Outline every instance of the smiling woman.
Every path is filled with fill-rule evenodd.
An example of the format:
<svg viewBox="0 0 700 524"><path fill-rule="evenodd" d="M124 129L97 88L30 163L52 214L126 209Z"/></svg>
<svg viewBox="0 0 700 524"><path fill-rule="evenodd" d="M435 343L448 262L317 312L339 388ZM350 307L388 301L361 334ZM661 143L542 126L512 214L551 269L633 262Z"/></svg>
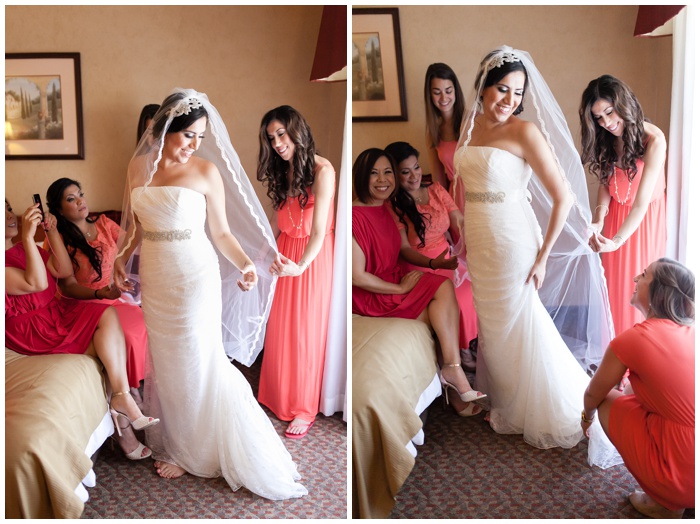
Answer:
<svg viewBox="0 0 700 524"><path fill-rule="evenodd" d="M360 154L353 165L353 176L355 191L358 198L352 203L352 314L376 317L389 317L421 320L433 328L440 343L441 381L446 392L450 389L456 391L463 403L485 398L483 394L472 389L461 367L459 349L459 310L452 281L445 276L413 270L407 272L399 263L401 252L401 237L388 207L384 203L394 194L396 186L393 159L380 149L369 149ZM432 268L433 260L416 252L413 261ZM457 262L455 257L443 260L446 266L454 269ZM480 412L476 406L467 406L470 415Z"/></svg>
<svg viewBox="0 0 700 524"><path fill-rule="evenodd" d="M594 251L601 253L615 331L620 334L642 320L642 315L628 304L633 284L632 277L640 272L646 265L664 255L666 248L666 207L664 165L666 157L666 140L661 130L645 119L641 105L632 91L624 82L608 74L591 81L583 93L579 111L582 141L582 159L599 181L596 206L591 227L590 244Z"/></svg>
<svg viewBox="0 0 700 524"><path fill-rule="evenodd" d="M291 106L281 106L267 112L261 122L259 135L260 147L257 179L267 185L267 191L277 212L277 222L280 232L277 241L279 255L269 268L270 273L278 277L267 333L259 386L258 400L270 408L280 420L290 422L285 432L286 438L301 439L308 433L319 411L329 319L333 272L335 171L329 161L317 154L311 128L301 114Z"/></svg>
<svg viewBox="0 0 700 524"><path fill-rule="evenodd" d="M155 469L162 478L175 478L187 473L203 477L224 476L233 491L243 486L263 497L276 500L301 497L308 491L296 482L301 476L262 408L256 403L247 380L227 359L223 333L227 334L226 344L237 343L236 352L240 359L248 359L261 342L271 286L247 254L254 253L261 270L274 254L270 227L217 112L203 92L177 89L165 99L155 116L152 128L141 140L129 165L123 236L115 269L115 282L123 292L132 289L126 278L127 261L140 244L139 268L144 316L148 330L152 372L146 377L144 403L160 413L164 423L160 431L147 431L146 438L156 460ZM235 220L237 237L231 233L230 219Z"/></svg>

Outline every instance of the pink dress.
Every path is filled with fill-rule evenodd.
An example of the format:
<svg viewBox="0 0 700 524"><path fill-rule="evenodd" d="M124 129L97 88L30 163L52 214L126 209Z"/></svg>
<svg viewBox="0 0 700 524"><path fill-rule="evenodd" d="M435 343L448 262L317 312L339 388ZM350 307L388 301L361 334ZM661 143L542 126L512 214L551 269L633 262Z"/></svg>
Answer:
<svg viewBox="0 0 700 524"><path fill-rule="evenodd" d="M70 299L56 300L57 285L56 280L46 267L48 286L44 291L20 295L11 295L5 292L6 309L5 316L5 347L22 354L31 355L62 353L83 354L89 346L100 319L109 304L104 304ZM5 266L26 270L26 254L22 242L5 251ZM50 256L48 252L39 247L39 252L46 266Z"/></svg>
<svg viewBox="0 0 700 524"><path fill-rule="evenodd" d="M634 325L644 320L642 314L629 303L636 285L632 279L644 270L647 266L665 255L666 243L666 215L665 178L662 172L658 178L646 213L638 228L618 250L601 254L604 269L614 327L617 334L623 333ZM616 167L613 177L609 180L608 189L612 198L602 232L603 236L612 239L630 212L643 174L644 164L642 160L637 160L638 171L631 184L625 171Z"/></svg>
<svg viewBox="0 0 700 524"><path fill-rule="evenodd" d="M428 187L429 201L426 205L416 205L421 213L430 217L426 222L425 243L424 247L419 247L420 242L412 222L408 218L404 218L408 225L408 230L407 234L409 243L413 249L426 256L432 258L439 256L444 250L450 248L445 236L449 228L450 222L449 213L457 209L453 200L444 188L439 183L434 183ZM470 281L466 278L461 285L455 288L456 295L460 310L460 348L468 348L471 340L477 337L477 318L474 306ZM445 269L432 270L428 268L416 266L404 261L407 271L416 269L428 273L434 273L454 279L454 271ZM395 214L394 217L399 230L406 229Z"/></svg>
<svg viewBox="0 0 700 524"><path fill-rule="evenodd" d="M438 157L443 166L446 175L449 182L449 192L458 208L463 214L464 211L464 190L463 183L460 176L455 179L454 172L454 157L457 145L457 141L440 141L436 148Z"/></svg>
<svg viewBox="0 0 700 524"><path fill-rule="evenodd" d="M117 311L124 334L127 350L127 375L130 387L138 388L145 375L145 361L148 348L148 337L142 311L138 305L118 300L103 299L93 301L113 306ZM113 264L117 251L117 241L120 230L120 226L104 215L100 215L95 223L97 230L96 238L88 243L94 248L101 250L102 262L102 278L96 282L97 273L90 263L86 255L80 251L76 251L75 258L79 265L77 270L73 267L75 277L79 284L90 289L99 289L110 284L112 280ZM46 240L44 246L48 248Z"/></svg>
<svg viewBox="0 0 700 524"><path fill-rule="evenodd" d="M259 386L258 401L271 409L280 420L290 421L297 417L313 422L319 410L329 317L333 268L334 234L334 205L332 201L328 211L325 239L317 256L300 276L278 278L267 328ZM277 240L279 252L295 262L299 261L309 241L314 211L314 196L310 194L303 212L297 197L289 197L276 213L280 234Z"/></svg>
<svg viewBox="0 0 700 524"><path fill-rule="evenodd" d="M679 326L667 319L649 319L620 334L610 344L611 351L630 369L630 382L635 394L620 397L612 404L609 420L609 437L621 455L627 467L645 492L657 502L672 510L695 507L695 344L695 326Z"/></svg>
<svg viewBox="0 0 700 524"><path fill-rule="evenodd" d="M398 283L407 272L399 262L401 238L391 213L385 205L379 206L352 206L352 234L366 258L366 271L390 283ZM352 286L352 313L372 317L390 317L416 319L428 305L438 289L447 278L433 273L425 273L414 287L408 294L387 294L375 293L356 286Z"/></svg>

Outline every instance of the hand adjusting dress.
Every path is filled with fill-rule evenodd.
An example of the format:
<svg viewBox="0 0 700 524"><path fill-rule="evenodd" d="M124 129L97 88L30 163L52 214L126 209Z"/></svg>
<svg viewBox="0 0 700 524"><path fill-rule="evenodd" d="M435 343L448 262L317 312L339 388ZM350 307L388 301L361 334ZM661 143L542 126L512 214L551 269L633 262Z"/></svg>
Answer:
<svg viewBox="0 0 700 524"><path fill-rule="evenodd" d="M263 497L275 500L302 497L308 491L295 481L300 477L291 458L241 373L229 361L229 357L249 366L261 350L275 282L267 271L276 251L271 227L230 139L223 119L206 95L191 89L176 88L163 102L129 163L122 220L119 257L131 254L125 273L133 273L133 254L140 220L141 238L139 263L143 310L149 336L150 365L145 382L144 404L162 418L157 431L147 431L147 441L157 459L175 463L191 473L203 477L223 476L234 490L242 486ZM222 179L227 225L246 254L255 265L259 283L247 293L240 290L235 282L242 276L239 269L213 246L205 226L207 219L207 197L192 189L174 186L150 187L162 158L167 135L174 120L201 108L206 113L207 129L196 156L214 165Z"/></svg>
<svg viewBox="0 0 700 524"><path fill-rule="evenodd" d="M456 176L462 179L465 193L464 238L479 329L479 349L477 361L477 389L489 394L491 406L490 424L499 433L522 434L525 441L536 447L573 447L581 440L580 413L589 377L584 369L595 369L608 342L610 318L599 259L587 244L587 227L590 223L590 211L580 203L588 202L585 174L561 109L528 53L504 46L488 54L480 66L472 107L462 126L459 145L454 158ZM525 109L520 117L533 122L539 129L552 153L562 179L574 202L547 261L547 271L543 286L537 291L534 282L524 283L543 243L542 228L547 227L553 204L548 192L525 160L503 149L469 145L476 116L480 112L479 98L489 71L506 62L521 62L530 82L523 101ZM604 468L621 463L621 458L597 421L589 429L588 462Z"/></svg>
<svg viewBox="0 0 700 524"><path fill-rule="evenodd" d="M147 430L147 442L156 459L177 464L192 474L203 477L223 476L234 490L242 486L261 496L275 500L303 496L307 489L294 481L300 478L295 465L267 416L256 401L247 380L228 359L223 347L221 323L222 314L221 281L218 256L205 232L206 200L204 195L186 187L136 187L132 192L132 205L144 231L141 247L140 268L143 311L148 330L150 355L152 360L151 381L154 387L147 390L145 400L149 412L161 419L161 424Z"/></svg>
<svg viewBox="0 0 700 524"><path fill-rule="evenodd" d="M472 286L479 326L479 357L477 367L477 389L488 393L491 399L491 427L499 433L523 434L526 442L540 448L560 447L569 448L575 446L582 438L579 416L583 393L590 379L565 344L540 299L533 282L524 284L542 243L542 232L529 202L528 180L533 173L524 160L504 150L488 147L466 147L460 148L455 159L465 187L465 236L468 265L472 276Z"/></svg>

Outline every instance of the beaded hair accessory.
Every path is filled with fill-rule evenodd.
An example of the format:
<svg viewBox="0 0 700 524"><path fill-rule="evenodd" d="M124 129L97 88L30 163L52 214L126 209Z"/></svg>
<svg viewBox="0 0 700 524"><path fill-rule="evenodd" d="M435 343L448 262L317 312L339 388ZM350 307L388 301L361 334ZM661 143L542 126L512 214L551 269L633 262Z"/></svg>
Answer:
<svg viewBox="0 0 700 524"><path fill-rule="evenodd" d="M520 58L512 52L504 52L496 55L490 60L486 67L486 71L489 71L497 67L501 67L505 62L513 63L511 62L521 62Z"/></svg>
<svg viewBox="0 0 700 524"><path fill-rule="evenodd" d="M198 99L194 97L188 97L181 100L172 108L167 112L167 116L171 116L174 118L184 115L189 114L192 109L196 109L202 107L202 102Z"/></svg>

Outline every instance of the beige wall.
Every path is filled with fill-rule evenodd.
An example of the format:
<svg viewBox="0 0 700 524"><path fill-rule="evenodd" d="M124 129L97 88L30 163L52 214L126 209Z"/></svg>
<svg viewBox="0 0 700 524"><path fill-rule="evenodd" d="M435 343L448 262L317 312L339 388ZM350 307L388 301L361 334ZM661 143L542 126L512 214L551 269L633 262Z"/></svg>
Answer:
<svg viewBox="0 0 700 524"><path fill-rule="evenodd" d="M51 181L64 176L79 180L83 185L91 210L121 209L126 167L135 146L137 122L142 107L148 103L160 103L174 87L190 87L206 93L223 118L249 177L253 180L261 200L271 215L271 208L264 189L255 179L260 119L267 110L282 104L292 105L307 117L320 153L330 159L339 173L345 115L346 83L325 84L309 82L322 10L321 6L230 7L152 6L144 7L110 6L6 6L5 11L5 52L81 52L85 152L85 160L6 161L6 195L17 211L22 212L29 204L32 193L45 194Z"/></svg>
<svg viewBox="0 0 700 524"><path fill-rule="evenodd" d="M408 122L353 123L352 161L363 150L370 147L383 147L395 140L409 141L421 153L424 172L429 172L425 142L425 109L423 99L424 76L428 65L434 62L444 62L454 69L467 96L472 87L479 62L488 51L504 44L529 52L561 105L577 146L580 141L578 110L581 94L589 81L603 74L611 74L627 82L638 97L647 115L668 135L670 113L672 58L672 38L636 38L632 37L638 6L505 6L413 7L401 6L399 10L408 116Z"/></svg>

